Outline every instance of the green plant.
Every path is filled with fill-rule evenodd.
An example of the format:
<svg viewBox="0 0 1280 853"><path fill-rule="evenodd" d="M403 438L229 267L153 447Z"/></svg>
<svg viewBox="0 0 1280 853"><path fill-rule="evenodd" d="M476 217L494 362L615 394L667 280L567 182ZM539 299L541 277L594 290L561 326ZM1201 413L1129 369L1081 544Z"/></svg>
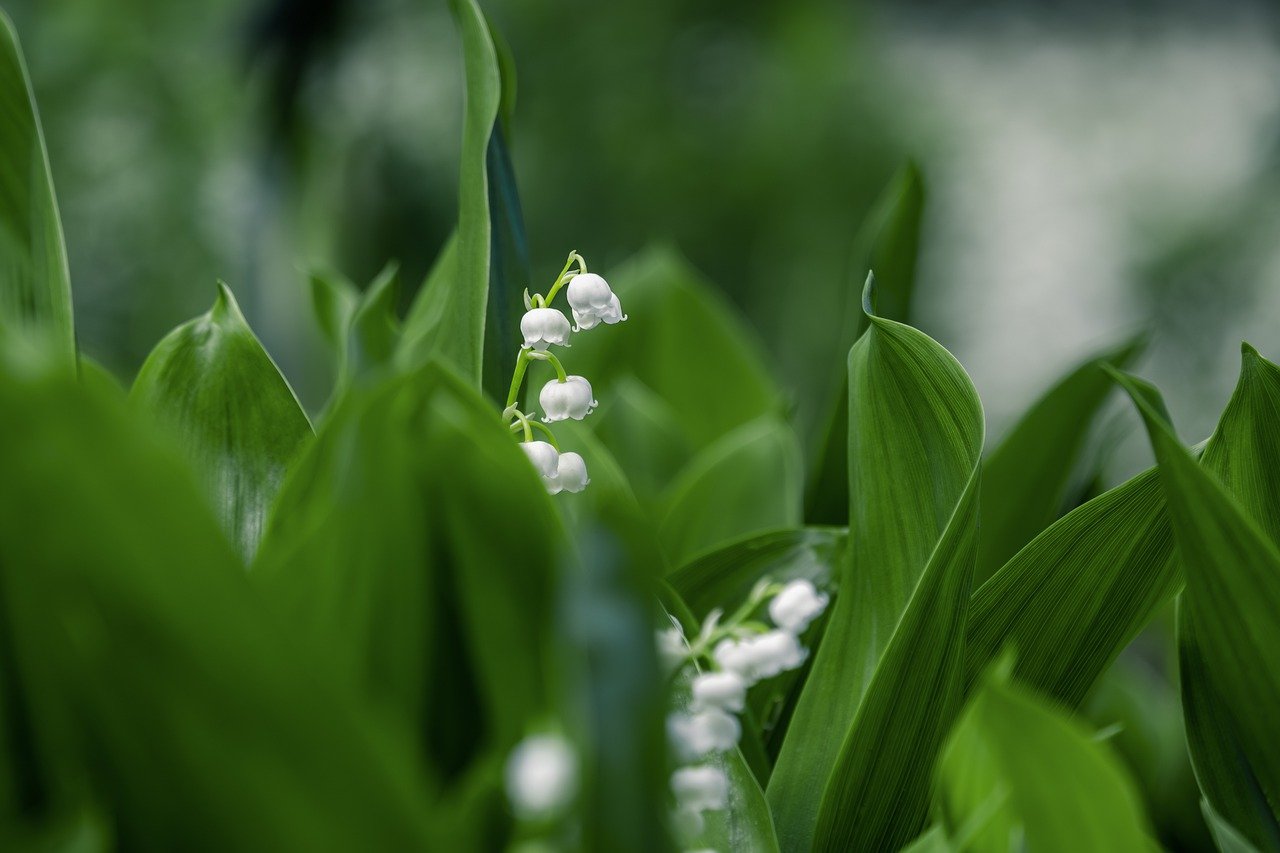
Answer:
<svg viewBox="0 0 1280 853"><path fill-rule="evenodd" d="M1182 714L1204 820L1220 850L1280 850L1280 549L1280 369L1245 344L1239 383L1210 440L1190 450L1179 441L1155 388L1121 371L1142 347L1136 340L1107 351L1064 378L986 456L982 404L959 362L908 320L924 181L914 166L895 182L859 238L859 254L875 264L833 356L830 416L802 444L759 347L725 303L670 249L651 250L598 283L575 252L546 295L532 296L511 254L523 231L504 136L515 85L475 0L450 0L463 45L467 84L458 229L404 318L397 317L393 266L362 292L329 273L310 278L316 319L338 368L330 402L311 420L222 284L209 313L177 328L156 346L127 395L76 349L65 251L35 105L12 27L0 28L0 729L0 840L6 849L324 849L1111 850L1155 847L1154 794L1081 710L1126 647L1174 601ZM1134 402L1158 465L1077 505L1067 496L1096 466L1085 437L1116 385ZM578 459L566 470L534 444L530 386ZM568 340L568 319L543 313L565 286L579 327L616 326L578 338L562 362L546 346Z"/></svg>

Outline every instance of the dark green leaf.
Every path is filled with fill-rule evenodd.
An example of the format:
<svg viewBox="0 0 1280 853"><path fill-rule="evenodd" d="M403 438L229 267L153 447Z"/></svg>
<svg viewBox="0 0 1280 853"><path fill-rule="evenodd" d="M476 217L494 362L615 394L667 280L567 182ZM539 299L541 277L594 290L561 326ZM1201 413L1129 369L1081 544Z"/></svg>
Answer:
<svg viewBox="0 0 1280 853"><path fill-rule="evenodd" d="M766 417L741 426L698 453L669 487L659 528L661 541L673 565L680 565L694 556L750 534L800 525L802 474L799 445L789 425L775 417Z"/></svg>
<svg viewBox="0 0 1280 853"><path fill-rule="evenodd" d="M158 344L141 368L130 397L173 432L202 479L206 493L228 533L246 562L251 560L261 537L266 515L290 462L312 433L310 424L290 387L246 323L228 288L220 283L218 296L211 311L175 329Z"/></svg>
<svg viewBox="0 0 1280 853"><path fill-rule="evenodd" d="M486 163L489 194L488 206L491 238L491 262L484 344L484 389L494 400L505 400L522 337L519 330L519 321L524 312L523 294L530 285L530 261L515 174L508 148L506 131L510 121L496 123L489 141ZM514 87L514 75L503 68L502 104L504 110L512 108L508 101L508 81Z"/></svg>
<svg viewBox="0 0 1280 853"><path fill-rule="evenodd" d="M1006 437L984 461L979 558L975 582L984 582L1058 516L1091 426L1114 384L1101 367L1104 362L1123 367L1140 352L1146 340L1139 337L1089 360L1061 380L1027 411Z"/></svg>
<svg viewBox="0 0 1280 853"><path fill-rule="evenodd" d="M865 330L867 323L859 298L866 277L871 270L877 281L877 311L880 316L910 324L920 232L925 201L925 191L923 179L916 165L909 162L894 178L863 223L853 242L848 314L837 351L842 357ZM820 414L817 434L810 439L810 468L809 487L806 497L806 519L812 523L843 524L848 517L847 447L848 415L848 384L841 374L832 385Z"/></svg>
<svg viewBox="0 0 1280 853"><path fill-rule="evenodd" d="M1267 849L1280 848L1274 804L1280 802L1280 742L1275 737L1273 710L1280 706L1280 668L1275 667L1274 654L1280 647L1280 551L1243 504L1256 508L1270 497L1273 484L1257 478L1242 478L1230 459L1243 448L1229 446L1234 435L1215 435L1228 444L1212 451L1243 499L1236 500L1217 476L1199 465L1174 434L1164 414L1150 402L1155 390L1131 377L1118 376L1143 416L1155 453L1186 583L1179 616L1182 665L1205 698L1188 702L1188 734L1195 770L1212 805L1254 844ZM1246 346L1242 375L1256 374L1256 381L1275 385L1276 370ZM1221 777L1230 766L1264 797L1263 803L1236 800L1241 782L1227 783ZM1275 446L1275 419L1245 418L1265 438L1246 434L1243 441L1262 440ZM1242 380L1241 394L1248 395L1248 385ZM1226 755L1205 752L1228 748ZM1242 456L1235 459L1247 470ZM1215 730L1203 737L1204 728Z"/></svg>
<svg viewBox="0 0 1280 853"><path fill-rule="evenodd" d="M70 283L65 245L43 135L28 74L14 27L7 17L0 11L0 162L5 166L0 171L0 334L9 334L8 327L32 329L51 338L66 369L74 369L76 352Z"/></svg>
<svg viewBox="0 0 1280 853"><path fill-rule="evenodd" d="M859 496L851 506L849 558L823 640L767 789L783 846L788 849L884 849L905 845L923 829L934 756L949 726L960 695L963 632L976 544L977 481L984 421L977 395L960 365L941 346L913 328L871 315L869 286L865 301L871 326L850 353L850 492Z"/></svg>
<svg viewBox="0 0 1280 853"><path fill-rule="evenodd" d="M76 759L110 820L120 849L296 850L301 849L421 849L435 844L427 821L430 792L411 764L402 733L331 677L327 661L283 630L237 569L239 561L182 462L151 429L109 397L67 379L17 379L0 368L0 468L25 487L0 491L0 645L9 651L2 669L15 678L30 728L28 743L41 768L58 766L58 757Z"/></svg>

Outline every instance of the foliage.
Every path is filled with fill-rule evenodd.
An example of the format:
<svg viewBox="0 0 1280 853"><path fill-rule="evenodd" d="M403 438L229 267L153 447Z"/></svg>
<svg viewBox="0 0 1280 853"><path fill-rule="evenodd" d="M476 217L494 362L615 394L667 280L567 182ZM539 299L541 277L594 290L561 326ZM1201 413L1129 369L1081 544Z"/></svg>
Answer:
<svg viewBox="0 0 1280 853"><path fill-rule="evenodd" d="M848 361L829 365L831 408L795 413L745 323L674 248L650 249L609 275L630 316L607 333L578 338L560 359L517 347L530 267L508 138L515 96L512 62L475 0L450 0L463 47L466 88L457 230L401 320L394 264L362 292L329 270L310 274L315 326L335 369L328 403L310 418L223 284L210 312L179 326L155 346L128 394L75 349L65 251L31 87L10 25L0 43L0 465L8 487L0 491L0 844L6 849L511 849L670 850L691 840L723 850L1142 850L1167 842L1163 790L1084 715L1135 640L1173 605L1185 746L1172 738L1172 763L1191 761L1204 826L1221 850L1280 850L1280 489L1280 368L1245 344L1238 386L1208 442L1189 450L1176 435L1156 389L1126 373L1142 340L1120 342L1057 381L994 449L986 449L983 404L959 361L910 322L925 184L915 165L902 170L854 242L858 266L876 266L845 326ZM731 699L733 739L696 760L727 788L689 830L670 786L682 761L669 717L698 709L699 676L735 672L725 661L764 635L783 641L790 658ZM549 380L548 367L589 376L602 409L563 431L591 473L590 488L551 493L512 432L532 431L523 375ZM1074 507L1070 487L1092 478L1091 430L1116 385L1132 399L1154 451L1156 466ZM510 763L530 741L563 749L561 810L529 816ZM776 607L788 590L803 592L798 622ZM683 644L673 668L657 643L662 636Z"/></svg>

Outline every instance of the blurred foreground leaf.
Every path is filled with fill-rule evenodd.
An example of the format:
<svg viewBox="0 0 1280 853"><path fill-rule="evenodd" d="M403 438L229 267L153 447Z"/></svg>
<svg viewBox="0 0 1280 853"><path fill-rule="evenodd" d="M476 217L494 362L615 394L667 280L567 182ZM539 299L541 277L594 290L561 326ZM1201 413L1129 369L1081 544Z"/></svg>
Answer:
<svg viewBox="0 0 1280 853"><path fill-rule="evenodd" d="M49 335L65 368L74 369L76 351L69 272L63 234L42 131L28 74L13 24L0 10L0 165L0 271L0 334L6 334L6 326L25 327Z"/></svg>
<svg viewBox="0 0 1280 853"><path fill-rule="evenodd" d="M313 431L293 392L247 324L227 286L220 284L217 298L211 311L175 329L152 350L133 385L130 397L172 431L199 474L207 496L247 565L251 561L261 538L267 513L290 463Z"/></svg>
<svg viewBox="0 0 1280 853"><path fill-rule="evenodd" d="M0 490L0 664L4 677L4 755L7 794L4 809L33 819L68 786L84 783L109 816L121 849L283 850L288 849L420 849L435 843L428 819L429 791L410 759L402 733L338 683L324 659L279 626L237 567L240 562L185 467L148 428L118 402L69 378L17 378L0 367L0 467L24 488Z"/></svg>

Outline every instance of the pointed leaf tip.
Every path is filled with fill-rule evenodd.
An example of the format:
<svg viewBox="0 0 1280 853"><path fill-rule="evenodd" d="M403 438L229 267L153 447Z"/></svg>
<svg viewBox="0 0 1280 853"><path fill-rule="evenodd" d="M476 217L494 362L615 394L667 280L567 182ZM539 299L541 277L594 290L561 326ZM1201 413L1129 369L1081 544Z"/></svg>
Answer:
<svg viewBox="0 0 1280 853"><path fill-rule="evenodd" d="M874 271L869 270L864 286L862 297L863 310L867 317L875 317L874 297L875 295L875 278Z"/></svg>
<svg viewBox="0 0 1280 853"><path fill-rule="evenodd" d="M230 288L224 281L218 280L216 285L217 289L217 295L214 303L208 314L215 321L230 321L248 325Z"/></svg>

